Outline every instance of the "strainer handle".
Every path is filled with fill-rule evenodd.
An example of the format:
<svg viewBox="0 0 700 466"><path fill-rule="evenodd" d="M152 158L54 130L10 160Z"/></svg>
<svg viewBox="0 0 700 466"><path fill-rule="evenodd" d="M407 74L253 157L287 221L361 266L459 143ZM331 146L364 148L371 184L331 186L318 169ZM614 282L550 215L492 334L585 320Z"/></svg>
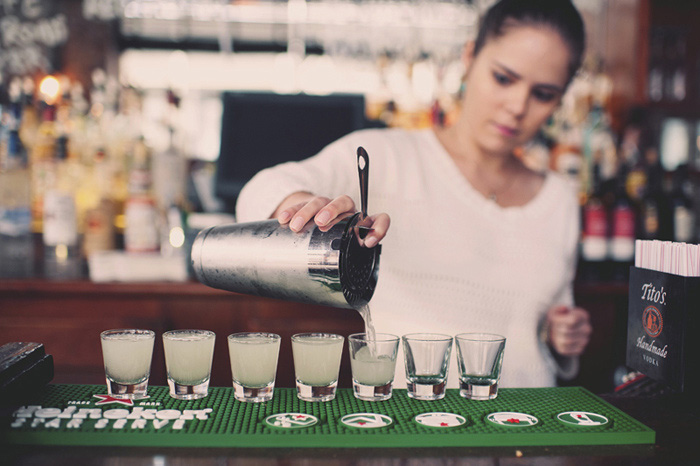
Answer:
<svg viewBox="0 0 700 466"><path fill-rule="evenodd" d="M360 190L361 204L362 220L368 216L367 202L368 198L369 157L365 149L360 146L357 150L357 158Z"/></svg>

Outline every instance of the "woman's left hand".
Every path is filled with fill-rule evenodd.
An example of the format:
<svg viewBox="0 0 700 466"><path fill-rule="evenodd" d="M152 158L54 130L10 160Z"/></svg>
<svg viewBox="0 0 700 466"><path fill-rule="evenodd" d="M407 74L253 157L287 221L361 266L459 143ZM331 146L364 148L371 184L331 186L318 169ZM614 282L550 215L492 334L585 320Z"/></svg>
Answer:
<svg viewBox="0 0 700 466"><path fill-rule="evenodd" d="M589 342L592 331L588 311L577 307L572 308L561 305L552 307L547 314L548 337L547 341L553 350L561 356L572 357L581 355Z"/></svg>

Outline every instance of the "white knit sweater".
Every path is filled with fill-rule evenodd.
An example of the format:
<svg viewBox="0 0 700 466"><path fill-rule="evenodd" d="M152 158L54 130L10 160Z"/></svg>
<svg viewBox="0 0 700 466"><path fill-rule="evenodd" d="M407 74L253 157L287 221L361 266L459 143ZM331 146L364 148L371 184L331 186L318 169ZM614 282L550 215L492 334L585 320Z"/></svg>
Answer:
<svg viewBox="0 0 700 466"><path fill-rule="evenodd" d="M444 333L450 335L466 332L487 332L505 335L507 340L500 386L536 387L554 385L556 374L572 376L577 362L568 360L566 374L556 365L547 348L538 339L538 326L546 311L555 304L571 305L579 223L577 202L574 191L561 176L549 172L540 191L526 206L504 208L485 198L468 183L432 131L376 130L359 131L338 140L313 157L301 162L290 162L261 172L243 188L237 206L237 220L243 222L268 218L285 197L295 191L307 191L333 198L344 193L350 195L360 209L356 152L358 146L363 146L370 156L369 213L387 212L391 218L391 226L383 244L377 289L370 303L371 313L377 331L399 335L418 332ZM456 348L453 348L448 386L456 387L458 383ZM395 386L405 386L402 352L397 365Z"/></svg>

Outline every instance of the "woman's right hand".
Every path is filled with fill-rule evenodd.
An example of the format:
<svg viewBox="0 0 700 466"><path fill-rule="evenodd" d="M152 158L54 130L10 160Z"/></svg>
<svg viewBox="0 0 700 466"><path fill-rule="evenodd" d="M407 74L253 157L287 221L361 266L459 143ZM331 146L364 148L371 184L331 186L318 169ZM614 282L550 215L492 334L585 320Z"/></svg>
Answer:
<svg viewBox="0 0 700 466"><path fill-rule="evenodd" d="M271 218L277 218L280 224L289 224L291 230L298 232L313 218L316 224L322 231L332 226L337 218L345 214L356 212L356 207L353 200L348 195L342 195L332 200L323 196L317 196L307 192L297 192L287 197L278 207L273 214ZM369 216L372 230L364 239L365 246L373 247L384 238L390 225L390 217L384 213Z"/></svg>

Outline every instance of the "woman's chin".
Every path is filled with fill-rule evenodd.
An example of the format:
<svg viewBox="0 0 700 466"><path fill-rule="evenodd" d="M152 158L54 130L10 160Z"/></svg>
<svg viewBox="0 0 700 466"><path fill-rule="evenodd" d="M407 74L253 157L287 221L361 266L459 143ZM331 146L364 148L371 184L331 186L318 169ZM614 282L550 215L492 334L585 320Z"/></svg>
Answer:
<svg viewBox="0 0 700 466"><path fill-rule="evenodd" d="M481 147L484 152L496 155L510 155L519 145L514 138L491 137L482 141Z"/></svg>

